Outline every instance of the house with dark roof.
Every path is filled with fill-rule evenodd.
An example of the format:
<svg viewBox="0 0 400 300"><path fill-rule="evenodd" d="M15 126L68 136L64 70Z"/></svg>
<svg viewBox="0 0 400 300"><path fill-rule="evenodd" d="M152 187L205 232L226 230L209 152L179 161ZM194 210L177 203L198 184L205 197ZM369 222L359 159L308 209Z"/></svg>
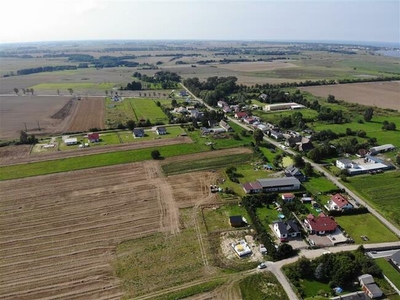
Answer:
<svg viewBox="0 0 400 300"><path fill-rule="evenodd" d="M136 128L133 130L133 134L134 138L141 138L145 136L144 129L140 128Z"/></svg>
<svg viewBox="0 0 400 300"><path fill-rule="evenodd" d="M399 273L400 271L400 250L396 252L390 257L390 262L399 269Z"/></svg>
<svg viewBox="0 0 400 300"><path fill-rule="evenodd" d="M291 166L289 166L284 170L286 178L287 177L294 177L298 179L298 180L302 182L307 180L306 176L296 167L295 168L292 164Z"/></svg>
<svg viewBox="0 0 400 300"><path fill-rule="evenodd" d="M367 295L369 297L372 299L378 298L382 297L383 293L381 289L376 284L372 275L368 274L364 274L358 277L358 278L363 290Z"/></svg>
<svg viewBox="0 0 400 300"><path fill-rule="evenodd" d="M274 222L273 225L273 229L278 238L283 239L285 239L291 237L296 237L301 235L300 231L295 221L291 220L286 221L288 222L278 221Z"/></svg>
<svg viewBox="0 0 400 300"><path fill-rule="evenodd" d="M156 131L157 135L165 135L167 134L167 130L165 126L158 126L157 128L156 126Z"/></svg>
<svg viewBox="0 0 400 300"><path fill-rule="evenodd" d="M327 216L323 213L320 213L317 217L311 214L310 213L304 221L305 226L311 234L323 235L331 233L334 233L337 227L337 223L335 221L333 217Z"/></svg>
<svg viewBox="0 0 400 300"><path fill-rule="evenodd" d="M89 133L88 136L88 141L92 143L97 142L101 141L100 140L100 138L99 133Z"/></svg>
<svg viewBox="0 0 400 300"><path fill-rule="evenodd" d="M230 107L229 106L225 106L222 108L223 112L228 113L230 113L232 111Z"/></svg>
<svg viewBox="0 0 400 300"><path fill-rule="evenodd" d="M352 209L353 207L353 205L342 195L338 193L331 196L331 199L328 201L327 206L328 210L343 211L343 210Z"/></svg>
<svg viewBox="0 0 400 300"><path fill-rule="evenodd" d="M230 125L223 120L222 119L219 123L219 127L220 126L228 132L229 131L233 131L233 130Z"/></svg>
<svg viewBox="0 0 400 300"><path fill-rule="evenodd" d="M282 133L283 132L272 130L271 130L269 135L270 137L275 139L278 140L282 139L284 137Z"/></svg>

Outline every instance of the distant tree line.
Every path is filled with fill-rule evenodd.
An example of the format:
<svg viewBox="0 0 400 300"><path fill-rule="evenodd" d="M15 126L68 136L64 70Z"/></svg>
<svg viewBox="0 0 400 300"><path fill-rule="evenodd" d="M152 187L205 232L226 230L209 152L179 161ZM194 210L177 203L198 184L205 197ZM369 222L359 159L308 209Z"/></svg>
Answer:
<svg viewBox="0 0 400 300"><path fill-rule="evenodd" d="M85 54L68 54L68 60L74 62L90 63L96 68L101 68L118 67L122 66L129 67L138 67L139 63L131 61L126 61L129 59L134 59L137 57L133 55L117 56L101 56L97 59L91 55Z"/></svg>
<svg viewBox="0 0 400 300"><path fill-rule="evenodd" d="M36 73L47 72L59 71L68 70L76 70L77 68L77 66L69 65L64 65L60 66L53 66L37 67L33 68L21 69L17 71L17 75L27 75Z"/></svg>
<svg viewBox="0 0 400 300"><path fill-rule="evenodd" d="M166 89L175 88L177 87L177 83L180 82L181 77L176 73L175 72L163 71L159 71L154 74L154 76L150 76L136 72L133 73L133 77L145 82L150 83L156 84L160 84L162 89Z"/></svg>

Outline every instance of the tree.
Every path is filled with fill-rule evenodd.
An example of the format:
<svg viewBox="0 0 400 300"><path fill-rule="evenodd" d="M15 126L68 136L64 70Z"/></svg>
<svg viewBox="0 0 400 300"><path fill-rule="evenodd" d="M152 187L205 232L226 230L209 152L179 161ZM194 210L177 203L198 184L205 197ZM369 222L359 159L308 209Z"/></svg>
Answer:
<svg viewBox="0 0 400 300"><path fill-rule="evenodd" d="M294 166L298 168L303 168L305 164L305 163L301 155L299 154L298 154L293 157Z"/></svg>
<svg viewBox="0 0 400 300"><path fill-rule="evenodd" d="M319 162L322 158L321 151L317 148L313 148L315 149L310 150L307 155L308 157L309 158L315 162Z"/></svg>
<svg viewBox="0 0 400 300"><path fill-rule="evenodd" d="M262 131L260 129L256 129L253 134L254 139L256 143L256 145L260 145L260 144L263 140L264 135Z"/></svg>
<svg viewBox="0 0 400 300"><path fill-rule="evenodd" d="M327 102L330 103L336 103L335 96L329 94L327 98Z"/></svg>
<svg viewBox="0 0 400 300"><path fill-rule="evenodd" d="M60 91L61 90L57 89L57 95L60 95Z"/></svg>
<svg viewBox="0 0 400 300"><path fill-rule="evenodd" d="M174 100L171 100L171 103L172 107L176 107L178 105L176 99L172 99Z"/></svg>
<svg viewBox="0 0 400 300"><path fill-rule="evenodd" d="M357 134L358 137L362 137L362 138L366 137L366 132L363 130L359 130Z"/></svg>
<svg viewBox="0 0 400 300"><path fill-rule="evenodd" d="M160 150L153 150L151 153L151 157L154 159L158 159L162 156L161 155L159 151Z"/></svg>
<svg viewBox="0 0 400 300"><path fill-rule="evenodd" d="M26 93L26 89L23 88L22 91L25 96Z"/></svg>
<svg viewBox="0 0 400 300"><path fill-rule="evenodd" d="M108 90L105 90L105 95L108 96Z"/></svg>
<svg viewBox="0 0 400 300"><path fill-rule="evenodd" d="M310 163L307 162L307 164L306 162L303 170L306 176L311 177L313 174L313 169Z"/></svg>
<svg viewBox="0 0 400 300"><path fill-rule="evenodd" d="M133 130L135 127L136 126L135 121L131 120L128 120L126 124L127 128L132 131L133 131Z"/></svg>
<svg viewBox="0 0 400 300"><path fill-rule="evenodd" d="M365 121L369 122L370 121L372 120L373 114L374 111L372 107L368 107L364 112L363 116Z"/></svg>
<svg viewBox="0 0 400 300"><path fill-rule="evenodd" d="M16 88L14 88L14 91L17 96L19 92L20 91Z"/></svg>
<svg viewBox="0 0 400 300"><path fill-rule="evenodd" d="M68 90L70 94L71 95L72 95L74 91L73 90L72 88L68 88Z"/></svg>
<svg viewBox="0 0 400 300"><path fill-rule="evenodd" d="M30 88L31 95L33 96L34 92L34 89L32 88Z"/></svg>
<svg viewBox="0 0 400 300"><path fill-rule="evenodd" d="M397 155L396 158L396 162L399 166L400 164L400 155Z"/></svg>

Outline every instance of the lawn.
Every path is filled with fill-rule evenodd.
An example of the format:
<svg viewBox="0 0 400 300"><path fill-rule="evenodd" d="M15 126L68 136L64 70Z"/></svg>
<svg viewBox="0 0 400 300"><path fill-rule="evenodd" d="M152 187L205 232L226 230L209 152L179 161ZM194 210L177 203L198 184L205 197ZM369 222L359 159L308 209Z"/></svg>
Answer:
<svg viewBox="0 0 400 300"><path fill-rule="evenodd" d="M131 106L137 118L137 120L141 120L141 119L145 120L149 119L153 124L157 122L161 122L166 123L168 122L168 119L160 107L157 106L155 101L149 99L143 98L131 98L127 99L124 99L124 101L129 101Z"/></svg>
<svg viewBox="0 0 400 300"><path fill-rule="evenodd" d="M256 165L248 163L249 164L238 165L236 166L237 170L236 172L241 175L243 176L239 178L240 183L244 184L243 183L255 181L255 180L270 177L270 175L275 173L272 171L268 171L261 168L261 165Z"/></svg>
<svg viewBox="0 0 400 300"><path fill-rule="evenodd" d="M378 258L380 259L375 259L375 261L382 271L386 277L388 277L391 282L395 284L398 289L400 289L400 273L384 258Z"/></svg>
<svg viewBox="0 0 400 300"><path fill-rule="evenodd" d="M348 178L349 182L343 182L345 185L368 201L371 206L372 206L395 225L400 228L400 207L399 203L400 187L400 171L392 171L390 172L386 172L382 174L373 175L361 175Z"/></svg>
<svg viewBox="0 0 400 300"><path fill-rule="evenodd" d="M243 300L275 300L277 299L284 300L288 299L287 295L282 287L276 278L272 273L268 272L264 272L262 273L258 273L247 277L240 281L239 285Z"/></svg>
<svg viewBox="0 0 400 300"><path fill-rule="evenodd" d="M334 218L340 226L354 239L355 243L360 244L391 242L400 240L387 228L377 219L371 214L367 213L367 214L354 215L350 216L338 216ZM369 240L365 242L360 236L367 236Z"/></svg>
<svg viewBox="0 0 400 300"><path fill-rule="evenodd" d="M178 126L170 126L172 127L167 127L167 134L165 135L159 135L154 131L149 130L145 130L145 137L141 138L134 138L132 132L130 131L123 131L119 132L119 135L123 143L138 142L149 140L158 139L167 139L176 137L185 132L184 131L184 130Z"/></svg>
<svg viewBox="0 0 400 300"><path fill-rule="evenodd" d="M313 297L319 294L323 291L329 295L331 294L331 289L328 284L323 283L315 280L307 279L302 279L301 282L301 287L306 297Z"/></svg>
<svg viewBox="0 0 400 300"><path fill-rule="evenodd" d="M166 235L160 233L145 237L124 242L118 245L116 252L116 259L111 263L114 269L114 273L122 280L122 286L125 292L123 299L130 299L136 296L154 291L158 291L165 288L178 285L198 279L204 278L206 275L203 270L204 266L192 214L193 209L184 209L180 211L180 219L183 228L179 235Z"/></svg>
<svg viewBox="0 0 400 300"><path fill-rule="evenodd" d="M267 232L270 232L271 230L269 226L275 221L279 220L278 214L279 216L280 212L276 210L274 205L269 205L269 207L267 207L257 208L256 213L260 221L261 221L265 228Z"/></svg>
<svg viewBox="0 0 400 300"><path fill-rule="evenodd" d="M334 184L323 176L315 175L313 177L309 177L307 181L303 182L303 186L311 193L314 195L318 195L320 193L324 193L337 188Z"/></svg>
<svg viewBox="0 0 400 300"><path fill-rule="evenodd" d="M229 217L239 215L243 216L250 223L250 219L245 208L234 204L228 204L217 207L219 208L203 208L203 216L206 226L208 232L227 230L232 229L229 223Z"/></svg>
<svg viewBox="0 0 400 300"><path fill-rule="evenodd" d="M244 154L230 155L222 157L216 157L198 160L185 161L172 163L163 165L162 168L165 174L168 175L177 174L196 171L218 169L226 167L233 166L247 162L253 158L253 154L249 153L248 154L242 153Z"/></svg>
<svg viewBox="0 0 400 300"><path fill-rule="evenodd" d="M78 141L79 144L88 143L90 147L104 146L105 145L120 144L121 142L118 136L118 132L110 132L108 133L100 133L100 141L95 143L89 143L87 137L87 134L71 135L69 136L71 137L75 137L79 140ZM74 150L79 146L77 145L68 145L70 146L65 145L61 138L56 138L59 143L59 149L63 151L70 150Z"/></svg>
<svg viewBox="0 0 400 300"><path fill-rule="evenodd" d="M181 155L201 152L203 150L193 144L180 144L178 145L172 145L153 148L140 149L114 152L90 155L78 157L73 157L56 160L39 162L24 164L0 167L0 180L6 180L63 172L99 167L136 162L151 159L151 151L156 149L160 151L162 156L166 158Z"/></svg>

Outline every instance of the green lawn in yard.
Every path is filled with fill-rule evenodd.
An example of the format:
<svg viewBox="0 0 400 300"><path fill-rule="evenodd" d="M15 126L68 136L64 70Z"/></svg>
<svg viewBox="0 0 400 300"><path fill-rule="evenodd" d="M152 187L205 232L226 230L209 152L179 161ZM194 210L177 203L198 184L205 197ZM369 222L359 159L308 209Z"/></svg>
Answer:
<svg viewBox="0 0 400 300"><path fill-rule="evenodd" d="M125 101L129 101L131 105L138 120L143 119L145 120L149 119L153 124L157 122L163 122L166 124L168 121L168 119L160 107L157 106L155 101L150 99L144 98L127 98L123 100Z"/></svg>
<svg viewBox="0 0 400 300"><path fill-rule="evenodd" d="M400 207L399 203L400 187L400 171L397 170L375 175L362 175L350 177L348 178L349 182L343 182L345 185L368 201L371 206L372 206L395 225L400 229Z"/></svg>
<svg viewBox="0 0 400 300"><path fill-rule="evenodd" d="M100 141L95 143L89 143L87 138L87 134L71 135L70 134L71 139L72 137L76 137L78 140L78 144L88 143L90 147L96 147L100 146L116 144L120 144L120 140L119 140L117 132L109 132L107 133L100 133ZM65 145L61 138L56 139L59 143L59 149L62 151L72 150L76 150L76 148L80 146L78 145L68 145L70 146Z"/></svg>
<svg viewBox="0 0 400 300"><path fill-rule="evenodd" d="M282 163L283 167L285 167L285 168L291 165L293 165L293 161L291 157L289 156L285 156L284 158L283 156Z"/></svg>
<svg viewBox="0 0 400 300"><path fill-rule="evenodd" d="M262 272L247 277L240 281L239 285L242 297L243 300L274 300L278 299L283 300L288 300L287 294L282 287L279 282L273 274L269 272Z"/></svg>
<svg viewBox="0 0 400 300"><path fill-rule="evenodd" d="M237 170L236 172L241 175L243 176L239 178L240 183L244 184L243 183L255 181L255 180L270 177L273 173L274 175L274 171L270 171L262 169L262 164L256 165L248 163L249 164L238 165L236 166Z"/></svg>
<svg viewBox="0 0 400 300"><path fill-rule="evenodd" d="M385 276L388 277L391 282L396 285L397 288L400 289L400 273L384 258L377 258L379 259L375 259L375 261L382 271Z"/></svg>
<svg viewBox="0 0 400 300"><path fill-rule="evenodd" d="M275 112L268 112L261 110L254 110L253 113L254 115L258 116L263 119L262 120L266 122L270 122L274 124L278 124L279 122L283 117L290 116L294 113L292 110ZM308 119L316 119L318 114L318 112L314 110L310 109L303 109L299 110L294 111L296 112L300 112L303 116L303 118Z"/></svg>
<svg viewBox="0 0 400 300"><path fill-rule="evenodd" d="M399 241L399 239L385 226L377 219L371 214L367 213L367 214L354 215L348 216L338 216L334 218L340 226L354 239L355 243L360 244L378 243ZM360 236L367 236L369 240L365 242Z"/></svg>
<svg viewBox="0 0 400 300"><path fill-rule="evenodd" d="M302 279L301 283L301 287L304 292L306 297L311 297L315 296L321 291L323 291L330 295L331 291L331 289L328 284L323 283L315 280L307 279Z"/></svg>
<svg viewBox="0 0 400 300"><path fill-rule="evenodd" d="M237 205L238 204L227 204L221 206L217 208L203 208L203 215L208 232L232 229L229 222L229 216L235 216L240 215L245 218L250 223L250 219L245 208Z"/></svg>
<svg viewBox="0 0 400 300"><path fill-rule="evenodd" d="M74 93L79 93L80 90L85 90L89 89L98 90L108 90L113 88L116 84L114 83L105 83L83 82L50 82L48 83L42 83L35 85L30 88L32 88L36 91L43 90L54 90L55 93L57 89L58 89L63 91L63 95L70 88L74 90Z"/></svg>
<svg viewBox="0 0 400 300"><path fill-rule="evenodd" d="M180 144L178 145L173 145L131 150L106 153L96 154L78 157L73 157L56 160L31 163L25 164L0 167L0 180L6 180L41 175L78 170L106 166L128 163L141 161L151 159L151 151L156 149L160 151L162 156L166 158L176 156L187 154L196 153L203 151L193 144Z"/></svg>
<svg viewBox="0 0 400 300"><path fill-rule="evenodd" d="M257 208L256 213L259 219L262 223L267 231L267 232L271 231L270 227L269 226L275 221L279 220L278 214L279 216L280 212L276 209L275 210L276 206L272 204L268 206L270 207L265 207Z"/></svg>
<svg viewBox="0 0 400 300"><path fill-rule="evenodd" d="M319 193L323 193L337 188L334 184L325 177L324 176L314 175L313 177L309 177L307 181L302 183L304 184L303 185L308 191L314 195L318 195Z"/></svg>

